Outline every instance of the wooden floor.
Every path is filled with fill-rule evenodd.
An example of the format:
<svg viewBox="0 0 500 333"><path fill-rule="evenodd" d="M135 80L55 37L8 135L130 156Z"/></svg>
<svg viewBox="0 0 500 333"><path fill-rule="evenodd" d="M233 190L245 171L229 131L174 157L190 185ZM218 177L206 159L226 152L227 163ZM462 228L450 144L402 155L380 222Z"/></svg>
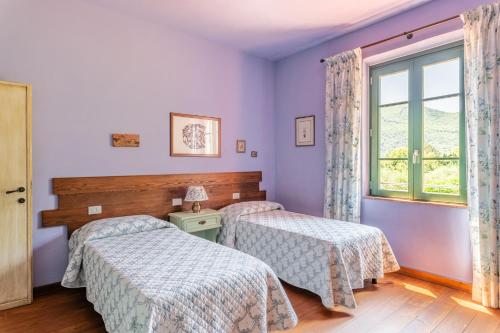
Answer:
<svg viewBox="0 0 500 333"><path fill-rule="evenodd" d="M371 332L478 332L482 333L493 332L500 332L500 311L485 308L471 301L469 294L397 274L390 274L376 286L368 286L363 290L355 292L358 306L355 310L339 309L333 313L322 307L319 297L294 287L284 285L299 318L299 326L287 332L309 332L313 333L332 332L350 332L354 333ZM49 332L105 332L101 317L93 311L91 304L86 301L84 291L80 289L59 289L50 293L35 295L34 304L0 312L0 332L44 333Z"/></svg>

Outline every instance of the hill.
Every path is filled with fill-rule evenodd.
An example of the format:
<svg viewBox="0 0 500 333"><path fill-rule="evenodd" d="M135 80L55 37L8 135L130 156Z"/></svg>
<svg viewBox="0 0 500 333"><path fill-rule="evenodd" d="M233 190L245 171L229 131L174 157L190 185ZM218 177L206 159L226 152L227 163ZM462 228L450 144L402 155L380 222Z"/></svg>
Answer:
<svg viewBox="0 0 500 333"><path fill-rule="evenodd" d="M436 153L440 156L449 156L458 151L459 137L459 114L447 112L430 108L424 108L424 141L426 146L431 146ZM408 129L408 111L407 107L402 105L382 108L380 113L381 117L381 130L380 135L381 153L381 157L387 157L395 150L407 147Z"/></svg>

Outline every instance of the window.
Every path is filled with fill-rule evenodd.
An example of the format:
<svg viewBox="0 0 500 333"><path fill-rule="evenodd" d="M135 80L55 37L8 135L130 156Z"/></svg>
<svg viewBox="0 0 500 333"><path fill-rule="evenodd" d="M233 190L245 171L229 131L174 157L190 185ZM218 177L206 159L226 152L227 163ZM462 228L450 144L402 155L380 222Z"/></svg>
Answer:
<svg viewBox="0 0 500 333"><path fill-rule="evenodd" d="M463 80L463 46L457 43L370 68L371 81L371 127L370 131L371 145L370 195L418 200L461 203L466 203L465 164L465 130Z"/></svg>

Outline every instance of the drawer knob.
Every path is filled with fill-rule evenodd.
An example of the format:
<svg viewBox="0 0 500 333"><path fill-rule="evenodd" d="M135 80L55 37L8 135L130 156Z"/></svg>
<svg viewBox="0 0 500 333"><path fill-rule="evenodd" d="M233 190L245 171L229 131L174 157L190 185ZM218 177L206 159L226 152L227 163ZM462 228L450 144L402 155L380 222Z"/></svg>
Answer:
<svg viewBox="0 0 500 333"><path fill-rule="evenodd" d="M199 220L198 224L202 225L206 224L206 221L204 220L200 221Z"/></svg>

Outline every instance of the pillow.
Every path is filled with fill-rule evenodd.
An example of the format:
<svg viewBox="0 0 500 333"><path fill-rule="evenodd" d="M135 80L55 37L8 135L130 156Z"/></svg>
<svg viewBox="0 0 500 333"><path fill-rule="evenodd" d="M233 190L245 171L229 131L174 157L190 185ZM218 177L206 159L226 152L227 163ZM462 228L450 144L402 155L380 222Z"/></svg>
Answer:
<svg viewBox="0 0 500 333"><path fill-rule="evenodd" d="M256 213L277 210L284 210L284 208L281 204L269 201L251 201L247 202L242 202L229 205L219 210L222 216L221 227L217 240L220 244L234 248L236 240L236 226L240 216Z"/></svg>
<svg viewBox="0 0 500 333"><path fill-rule="evenodd" d="M127 216L95 220L85 225L73 232L69 241L69 261L62 283L63 286L73 288L85 286L85 281L82 269L83 252L85 244L93 240L130 234L170 227L175 227L175 225L163 220L147 215L135 215L131 216Z"/></svg>
<svg viewBox="0 0 500 333"><path fill-rule="evenodd" d="M157 229L172 226L169 222L147 215L130 215L132 216L127 216L108 218L95 220L85 225L78 229L72 234L71 239L78 237L78 238L82 239L82 235L85 239L90 236L94 239L121 235Z"/></svg>
<svg viewBox="0 0 500 333"><path fill-rule="evenodd" d="M275 202L269 201L248 201L246 202L242 202L233 204L226 206L219 210L223 214L230 212L238 211L241 215L243 212L248 213L252 213L268 211L275 210L284 210L284 207L280 204Z"/></svg>

